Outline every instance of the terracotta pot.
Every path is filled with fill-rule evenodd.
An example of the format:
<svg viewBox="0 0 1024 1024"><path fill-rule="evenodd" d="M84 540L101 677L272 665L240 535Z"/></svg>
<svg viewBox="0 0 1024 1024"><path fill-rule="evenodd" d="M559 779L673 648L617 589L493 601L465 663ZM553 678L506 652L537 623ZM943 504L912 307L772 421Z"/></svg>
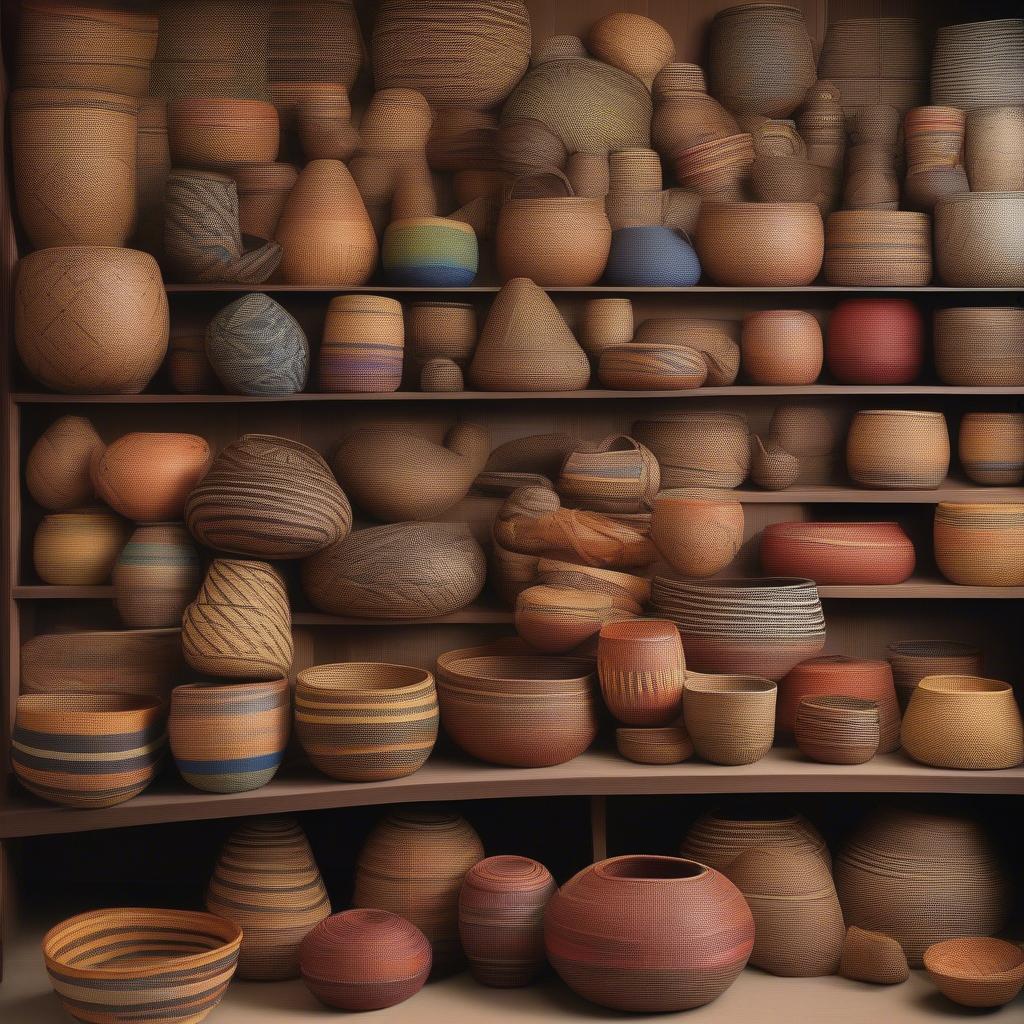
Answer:
<svg viewBox="0 0 1024 1024"><path fill-rule="evenodd" d="M139 526L118 555L112 571L115 606L123 624L129 628L143 629L179 626L186 606L194 598L202 579L199 552L183 524L169 523Z"/></svg>
<svg viewBox="0 0 1024 1024"><path fill-rule="evenodd" d="M999 939L983 937L965 937L946 940L929 947L924 953L923 962L929 977L944 995L952 1001L964 1006L986 1008L1002 1006L1012 1002L1024 986L1024 952L1019 945Z"/></svg>
<svg viewBox="0 0 1024 1024"><path fill-rule="evenodd" d="M768 310L753 313L744 318L741 345L743 370L752 383L771 385L796 386L812 384L820 377L823 361L823 346L821 328L817 320L808 313L798 310Z"/></svg>
<svg viewBox="0 0 1024 1024"><path fill-rule="evenodd" d="M50 510L63 511L86 505L96 497L90 471L93 460L103 451L104 444L92 424L87 418L76 416L62 416L51 424L33 445L25 463L25 484L31 496L39 505Z"/></svg>
<svg viewBox="0 0 1024 1024"><path fill-rule="evenodd" d="M841 383L889 385L911 383L920 376L924 353L924 326L922 314L911 301L900 299L851 299L839 303L829 318L826 351L829 372Z"/></svg>
<svg viewBox="0 0 1024 1024"><path fill-rule="evenodd" d="M51 514L44 517L37 528L33 540L32 558L36 573L44 583L66 586L94 586L108 583L119 553L128 540L130 529L122 519L100 508L86 508L78 510Z"/></svg>
<svg viewBox="0 0 1024 1024"><path fill-rule="evenodd" d="M425 983L430 972L432 958L430 944L419 928L395 914L386 911L353 909L332 916L317 924L303 939L299 952L299 963L302 979L313 995L328 1007L355 1012L378 1010L399 1004L417 993Z"/></svg>
<svg viewBox="0 0 1024 1024"><path fill-rule="evenodd" d="M946 478L949 469L950 445L948 430L944 415L939 412L896 410L861 410L855 414L847 436L846 449L847 469L852 479L863 486L876 488L929 490L938 488Z"/></svg>
<svg viewBox="0 0 1024 1024"><path fill-rule="evenodd" d="M655 501L651 536L660 553L676 572L685 577L707 577L715 575L731 563L738 553L744 534L744 513L741 503L731 498L726 492L693 489L661 492Z"/></svg>
<svg viewBox="0 0 1024 1024"><path fill-rule="evenodd" d="M142 523L153 523L181 519L190 494L211 465L211 452L205 438L190 434L160 433L128 433L113 442L94 460L91 471L96 493L113 508L127 518Z"/></svg>
<svg viewBox="0 0 1024 1024"><path fill-rule="evenodd" d="M139 393L144 389L163 361L168 342L169 320L167 299L158 265L150 255L133 250L108 247L49 248L29 254L19 261L14 300L15 340L19 354L29 372L45 386L64 393ZM110 303L109 295L117 295L117 303Z"/></svg>
<svg viewBox="0 0 1024 1024"><path fill-rule="evenodd" d="M252 980L275 981L295 977L298 973L299 946L306 935L317 923L331 915L328 896L305 834L296 820L289 817L266 817L253 820L236 828L223 847L209 883L205 901L208 911L234 922L242 928L243 935L238 964L239 977Z"/></svg>
<svg viewBox="0 0 1024 1024"><path fill-rule="evenodd" d="M742 765L756 762L766 755L771 748L774 738L777 685L771 680L755 676L731 675L708 675L703 673L687 672L683 697L683 720L698 756L715 764Z"/></svg>
<svg viewBox="0 0 1024 1024"><path fill-rule="evenodd" d="M522 987L533 981L545 968L543 921L546 904L558 887L543 864L529 858L516 856L497 856L481 860L467 872L459 896L459 935L474 978L481 984L499 988Z"/></svg>
<svg viewBox="0 0 1024 1024"><path fill-rule="evenodd" d="M630 725L647 726L662 725L674 721L680 714L686 668L684 653L678 631L673 623L655 619L636 619L607 623L601 627L598 643L597 665L602 694L609 710L620 721Z"/></svg>
<svg viewBox="0 0 1024 1024"><path fill-rule="evenodd" d="M976 483L988 485L1017 485L1024 479L1024 414L968 412L961 420L958 438L958 455L965 474Z"/></svg>
<svg viewBox="0 0 1024 1024"><path fill-rule="evenodd" d="M967 586L1024 586L1024 568L1020 559L1021 546L1024 541L1024 507L1017 503L998 504L941 502L936 506L933 533L933 547L936 564L943 576L955 583Z"/></svg>
<svg viewBox="0 0 1024 1024"><path fill-rule="evenodd" d="M544 923L545 941L549 959L563 980L577 993L602 1006L634 1012L659 1012L689 1009L713 1001L732 984L748 960L754 939L754 924L748 906L735 886L711 867L673 857L627 856L601 861L576 874L549 901Z"/></svg>
<svg viewBox="0 0 1024 1024"><path fill-rule="evenodd" d="M443 805L413 805L393 810L378 823L365 842L356 865L353 899L355 907L391 911L419 927L432 946L434 976L446 974L461 967L464 961L458 931L459 894L466 874L485 854L476 830L463 818Z"/></svg>

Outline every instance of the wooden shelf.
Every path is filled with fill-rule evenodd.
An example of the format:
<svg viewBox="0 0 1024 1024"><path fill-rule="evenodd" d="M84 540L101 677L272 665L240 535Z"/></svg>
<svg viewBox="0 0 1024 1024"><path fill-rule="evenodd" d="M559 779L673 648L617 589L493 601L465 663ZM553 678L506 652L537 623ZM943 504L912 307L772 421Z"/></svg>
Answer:
<svg viewBox="0 0 1024 1024"><path fill-rule="evenodd" d="M598 388L563 392L504 392L482 391L438 392L401 391L382 393L303 393L281 396L253 396L226 394L180 394L146 393L134 395L68 395L32 392L12 393L13 402L20 405L138 405L155 404L178 405L216 405L351 402L361 403L400 402L556 401L732 398L886 396L921 396L944 397L959 395L977 397L1024 396L1024 386L974 387L950 386L939 384L867 385L820 384L805 386L741 385L677 390L610 390Z"/></svg>
<svg viewBox="0 0 1024 1024"><path fill-rule="evenodd" d="M69 833L156 823L409 802L546 796L824 792L871 792L1001 794L1024 795L1024 768L994 771L965 771L932 768L913 762L901 752L877 756L865 764L853 766L826 765L808 761L793 748L778 747L755 764L727 768L696 761L670 766L647 766L626 761L613 751L594 749L565 764L548 768L524 769L487 765L457 753L436 752L422 769L407 778L377 783L340 783L302 766L282 771L276 779L261 789L235 794L211 794L192 789L178 779L173 768L146 792L123 804L104 809L74 809L51 806L25 793L12 794L0 806L0 839L35 835Z"/></svg>
<svg viewBox="0 0 1024 1024"><path fill-rule="evenodd" d="M454 1021L487 1021L491 1024L547 1024L558 1019L579 1024L627 1019L638 1024L654 1024L674 1019L701 1024L735 1024L746 1021L762 1024L791 1024L795 1021L847 1024L882 1021L892 1024L930 1024L979 1014L956 1006L940 995L922 970L914 970L906 983L890 986L868 985L837 976L781 979L749 966L715 1002L679 1015L620 1014L595 1006L576 996L553 975L525 988L499 989L480 986L467 971L427 984L415 997L390 1009L331 1018L299 979L271 983L234 980L211 1017L219 1024L304 1024L335 1019L370 1020L384 1024L450 1024ZM20 924L5 950L6 968L3 990L5 1024L65 1024L69 1019L52 990L38 946L44 931L67 915L51 910L44 913L35 910L30 920ZM983 1012L985 1021L1020 1021L1024 994L1008 1006Z"/></svg>

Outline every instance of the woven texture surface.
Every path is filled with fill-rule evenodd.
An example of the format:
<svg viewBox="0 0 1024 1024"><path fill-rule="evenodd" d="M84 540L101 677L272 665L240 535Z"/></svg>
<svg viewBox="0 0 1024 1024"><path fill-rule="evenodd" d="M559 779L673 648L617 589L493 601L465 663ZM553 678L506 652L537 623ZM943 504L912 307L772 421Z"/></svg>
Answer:
<svg viewBox="0 0 1024 1024"><path fill-rule="evenodd" d="M173 524L140 526L119 553L111 574L114 591L114 604L125 627L140 629L175 627L179 625L185 608L194 597L202 578L199 553L184 525Z"/></svg>
<svg viewBox="0 0 1024 1024"><path fill-rule="evenodd" d="M899 943L890 936L851 925L846 932L839 967L839 974L850 979L875 984L900 984L909 978L909 969L905 955Z"/></svg>

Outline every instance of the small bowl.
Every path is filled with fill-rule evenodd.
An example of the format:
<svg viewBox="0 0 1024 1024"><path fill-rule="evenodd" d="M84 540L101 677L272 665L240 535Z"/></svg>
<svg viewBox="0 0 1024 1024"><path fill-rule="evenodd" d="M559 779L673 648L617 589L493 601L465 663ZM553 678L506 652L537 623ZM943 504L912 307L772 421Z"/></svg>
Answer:
<svg viewBox="0 0 1024 1024"><path fill-rule="evenodd" d="M618 752L625 758L636 763L661 765L681 763L693 756L694 748L684 726L671 726L642 728L630 727L621 727L616 730L616 744Z"/></svg>
<svg viewBox="0 0 1024 1024"><path fill-rule="evenodd" d="M983 1008L1002 1006L1014 1000L1024 986L1024 949L1014 943L990 937L961 937L943 941L930 946L923 954L924 965L931 980L946 997L960 1005Z"/></svg>
<svg viewBox="0 0 1024 1024"><path fill-rule="evenodd" d="M778 687L774 681L753 675L687 673L683 697L684 722L697 753L703 760L722 765L741 765L753 763L764 757L772 747L775 730L775 711Z"/></svg>
<svg viewBox="0 0 1024 1024"><path fill-rule="evenodd" d="M595 591L584 591L561 587L540 585L524 589L517 597L515 612L515 625L520 636L536 650L549 654L563 654L575 648L596 634L610 617L628 614L615 612L611 597Z"/></svg>

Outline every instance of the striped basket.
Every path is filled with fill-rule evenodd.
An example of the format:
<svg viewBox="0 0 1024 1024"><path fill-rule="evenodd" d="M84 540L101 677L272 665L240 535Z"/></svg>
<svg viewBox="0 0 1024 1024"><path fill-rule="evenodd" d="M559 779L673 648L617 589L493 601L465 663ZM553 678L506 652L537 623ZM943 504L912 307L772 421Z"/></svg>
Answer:
<svg viewBox="0 0 1024 1024"><path fill-rule="evenodd" d="M291 724L291 697L288 679L282 678L275 681L221 685L187 684L174 688L171 699L168 732L171 750L177 767L183 778L197 789L219 793L235 793L260 788L272 780L283 759Z"/></svg>
<svg viewBox="0 0 1024 1024"><path fill-rule="evenodd" d="M937 489L949 473L950 445L948 429L943 413L911 410L860 410L854 417L847 437L846 452L847 469L852 479L865 487L888 489Z"/></svg>
<svg viewBox="0 0 1024 1024"><path fill-rule="evenodd" d="M660 727L621 727L616 730L616 748L621 756L636 763L661 765L682 763L694 755L694 747L684 727L676 725Z"/></svg>
<svg viewBox="0 0 1024 1024"><path fill-rule="evenodd" d="M242 933L238 925L221 917L191 911L141 908L116 908L93 911L71 917L49 929L42 941L43 956L53 989L69 1014L84 1024L106 1021L122 1024L198 1024L218 1005L236 969Z"/></svg>
<svg viewBox="0 0 1024 1024"><path fill-rule="evenodd" d="M599 359L598 374L601 383L607 388L625 390L688 390L702 387L707 377L707 364L699 352L687 346L633 342L629 344L609 346L602 351Z"/></svg>
<svg viewBox="0 0 1024 1024"><path fill-rule="evenodd" d="M11 745L13 770L27 790L51 802L70 807L99 808L117 805L141 793L154 779L165 745L165 708L159 700L106 693L77 694L23 694L17 701Z"/></svg>
<svg viewBox="0 0 1024 1024"><path fill-rule="evenodd" d="M976 646L967 642L943 640L896 641L888 646L888 659L892 668L897 695L902 709L906 708L914 689L922 678L933 675L983 675L982 651Z"/></svg>
<svg viewBox="0 0 1024 1024"><path fill-rule="evenodd" d="M238 961L238 976L250 980L276 981L298 976L298 948L306 935L317 923L330 915L330 903L306 836L295 819L288 817L256 818L235 829L223 847L210 881L206 896L206 909L232 921L242 929L243 935Z"/></svg>
<svg viewBox="0 0 1024 1024"><path fill-rule="evenodd" d="M407 666L363 661L314 666L297 673L295 723L297 737L313 764L326 775L346 782L366 782L400 778L416 772L427 760L437 738L439 716L437 695L432 672Z"/></svg>
<svg viewBox="0 0 1024 1024"><path fill-rule="evenodd" d="M1024 586L1024 559L1021 554L1024 543L1024 504L1016 503L997 504L941 502L936 506L933 533L933 544L936 563L943 576L957 584L979 586Z"/></svg>
<svg viewBox="0 0 1024 1024"><path fill-rule="evenodd" d="M372 295L348 295L333 298L328 306L319 355L319 386L322 392L389 392L397 390L401 385L404 347L404 329L401 304L396 299Z"/></svg>
<svg viewBox="0 0 1024 1024"><path fill-rule="evenodd" d="M476 234L470 226L454 219L439 217L412 217L391 222L385 230L381 247L381 264L385 277L390 283L401 286L432 287L464 287L473 283L479 267L479 254Z"/></svg>
<svg viewBox="0 0 1024 1024"><path fill-rule="evenodd" d="M627 435L613 435L601 441L594 451L575 451L566 458L556 482L556 490L567 504L601 512L637 513L647 511L660 486L660 472L656 458L646 447Z"/></svg>
<svg viewBox="0 0 1024 1024"><path fill-rule="evenodd" d="M119 554L112 573L115 605L123 623L128 627L140 629L179 626L186 606L194 598L203 577L197 547L183 524L169 523L140 526Z"/></svg>
<svg viewBox="0 0 1024 1024"><path fill-rule="evenodd" d="M1024 413L968 412L961 420L958 438L958 454L964 472L971 480L984 485L1018 485L1024 478Z"/></svg>

